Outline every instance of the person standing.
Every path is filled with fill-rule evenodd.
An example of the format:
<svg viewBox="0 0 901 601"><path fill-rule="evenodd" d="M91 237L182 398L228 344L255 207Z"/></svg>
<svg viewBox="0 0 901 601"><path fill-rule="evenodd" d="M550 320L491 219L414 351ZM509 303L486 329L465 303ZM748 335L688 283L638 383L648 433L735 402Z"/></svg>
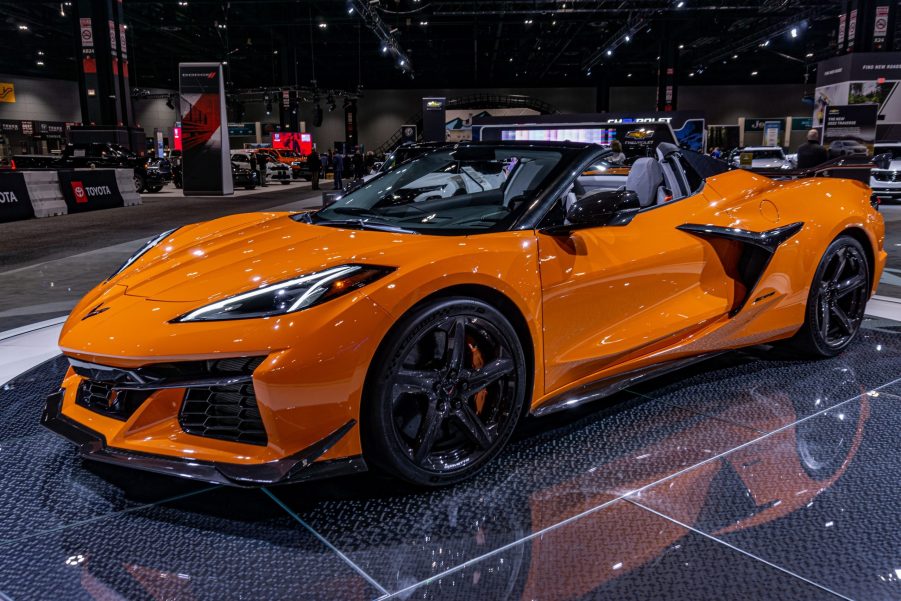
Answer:
<svg viewBox="0 0 901 601"><path fill-rule="evenodd" d="M322 163L319 154L314 149L308 157L307 161L310 168L312 181L312 190L319 190L319 180Z"/></svg>
<svg viewBox="0 0 901 601"><path fill-rule="evenodd" d="M258 164L256 156L256 153L251 151L247 154L249 154L249 167L252 173L258 173Z"/></svg>
<svg viewBox="0 0 901 601"><path fill-rule="evenodd" d="M364 175L364 159L358 148L353 156L353 168L354 178L358 180L362 179Z"/></svg>
<svg viewBox="0 0 901 601"><path fill-rule="evenodd" d="M611 142L610 146L612 154L605 158L610 163L618 165L623 164L626 159L622 145L618 140L614 139Z"/></svg>
<svg viewBox="0 0 901 601"><path fill-rule="evenodd" d="M810 129L807 134L807 142L799 147L797 151L797 169L804 169L814 167L828 160L828 152L819 142L819 131L816 129Z"/></svg>
<svg viewBox="0 0 901 601"><path fill-rule="evenodd" d="M264 152L256 153L259 157L258 162L260 173L260 185L265 188L268 184L267 180L268 170L268 153Z"/></svg>
<svg viewBox="0 0 901 601"><path fill-rule="evenodd" d="M343 190L343 184L342 179L344 167L344 156L340 151L335 153L333 159L334 181L334 190Z"/></svg>

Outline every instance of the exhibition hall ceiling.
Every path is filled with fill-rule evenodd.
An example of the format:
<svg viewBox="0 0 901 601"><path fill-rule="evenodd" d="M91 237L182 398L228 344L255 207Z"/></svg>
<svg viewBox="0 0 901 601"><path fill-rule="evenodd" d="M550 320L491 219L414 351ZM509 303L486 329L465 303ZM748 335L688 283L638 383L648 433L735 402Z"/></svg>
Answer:
<svg viewBox="0 0 901 601"><path fill-rule="evenodd" d="M345 0L124 0L133 86L174 88L177 62L215 60L227 62L227 77L233 90L296 85L310 88L313 79L322 89L531 86L654 85L662 40L668 36L680 47L679 78L683 83L798 83L815 81L814 63L834 54L840 1L802 0ZM0 13L5 33L0 40L0 73L74 79L77 68L74 49L77 18L73 2L53 0L1 0Z"/></svg>

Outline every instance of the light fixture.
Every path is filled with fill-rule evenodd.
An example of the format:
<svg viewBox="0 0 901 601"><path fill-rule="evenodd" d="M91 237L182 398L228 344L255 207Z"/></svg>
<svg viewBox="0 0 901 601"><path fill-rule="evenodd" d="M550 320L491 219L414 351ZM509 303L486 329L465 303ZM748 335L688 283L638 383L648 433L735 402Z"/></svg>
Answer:
<svg viewBox="0 0 901 601"><path fill-rule="evenodd" d="M796 27L792 27L790 31L790 34L792 38L797 38L798 36L798 30Z"/></svg>
<svg viewBox="0 0 901 601"><path fill-rule="evenodd" d="M679 44L678 49L684 49L684 44Z"/></svg>
<svg viewBox="0 0 901 601"><path fill-rule="evenodd" d="M388 51L388 46L387 44L383 44L381 48L381 50L382 54L386 54Z"/></svg>
<svg viewBox="0 0 901 601"><path fill-rule="evenodd" d="M731 58L734 59L732 60L738 59L738 55L737 54L733 54Z"/></svg>
<svg viewBox="0 0 901 601"><path fill-rule="evenodd" d="M627 34L624 39L626 43L631 41L631 39L630 35Z"/></svg>
<svg viewBox="0 0 901 601"><path fill-rule="evenodd" d="M681 0L677 3L676 8L680 8L684 7L685 3L684 0Z"/></svg>
<svg viewBox="0 0 901 601"><path fill-rule="evenodd" d="M514 61L513 57L510 57L508 62L512 63Z"/></svg>
<svg viewBox="0 0 901 601"><path fill-rule="evenodd" d="M557 23L556 20L554 20L551 22L552 26L556 26Z"/></svg>
<svg viewBox="0 0 901 601"><path fill-rule="evenodd" d="M531 19L525 19L524 22L527 25L531 25L533 22L533 20Z"/></svg>
<svg viewBox="0 0 901 601"><path fill-rule="evenodd" d="M274 55L277 55L279 53L278 49L275 49L273 52Z"/></svg>
<svg viewBox="0 0 901 601"><path fill-rule="evenodd" d="M611 49L609 49L606 51L606 55L608 56L612 56L613 53Z"/></svg>
<svg viewBox="0 0 901 601"><path fill-rule="evenodd" d="M426 20L422 20L424 21L420 21L419 24L421 26L427 26L429 22Z"/></svg>
<svg viewBox="0 0 901 601"><path fill-rule="evenodd" d="M629 78L633 77L632 76L632 73L628 73L627 76Z"/></svg>
<svg viewBox="0 0 901 601"><path fill-rule="evenodd" d="M756 76L758 75L758 71L752 71L751 74L751 76Z"/></svg>
<svg viewBox="0 0 901 601"><path fill-rule="evenodd" d="M326 29L327 27L328 26L326 22L320 22L317 26L321 29Z"/></svg>
<svg viewBox="0 0 901 601"><path fill-rule="evenodd" d="M37 53L38 56L44 56L44 52L42 50L38 50Z"/></svg>
<svg viewBox="0 0 901 601"><path fill-rule="evenodd" d="M766 40L760 44L760 47L766 47L768 46L770 42L769 40Z"/></svg>
<svg viewBox="0 0 901 601"><path fill-rule="evenodd" d="M45 61L40 60L36 61L37 66L44 66L44 62Z"/></svg>
<svg viewBox="0 0 901 601"><path fill-rule="evenodd" d="M689 75L689 77L694 77L695 75L695 73L694 72L690 72Z"/></svg>
<svg viewBox="0 0 901 601"><path fill-rule="evenodd" d="M406 61L403 59L402 58L399 62L399 64L401 67L405 67L406 65Z"/></svg>
<svg viewBox="0 0 901 601"><path fill-rule="evenodd" d="M18 24L18 29L22 31L26 31L29 30L29 26L24 24L20 24L19 26Z"/></svg>
<svg viewBox="0 0 901 601"><path fill-rule="evenodd" d="M814 55L814 53L810 52L809 52L805 55L807 59L808 58L812 58Z"/></svg>

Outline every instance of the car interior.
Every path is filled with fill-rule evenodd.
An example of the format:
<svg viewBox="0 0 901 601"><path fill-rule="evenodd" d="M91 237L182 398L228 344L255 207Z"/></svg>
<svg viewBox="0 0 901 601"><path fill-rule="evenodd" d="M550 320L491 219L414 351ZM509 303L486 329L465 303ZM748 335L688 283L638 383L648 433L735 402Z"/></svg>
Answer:
<svg viewBox="0 0 901 601"><path fill-rule="evenodd" d="M661 143L657 146L655 157L639 157L632 165L624 185L620 185L620 178L603 178L579 176L565 196L565 207L567 211L575 202L595 193L612 190L625 189L636 193L643 209L682 199L692 195L700 189L703 179L693 167L686 161L678 147L670 143Z"/></svg>

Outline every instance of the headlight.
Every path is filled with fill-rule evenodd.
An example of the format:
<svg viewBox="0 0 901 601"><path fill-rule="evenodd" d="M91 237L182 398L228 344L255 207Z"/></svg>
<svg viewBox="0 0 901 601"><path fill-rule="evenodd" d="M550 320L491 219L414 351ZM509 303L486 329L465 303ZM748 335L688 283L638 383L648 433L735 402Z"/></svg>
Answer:
<svg viewBox="0 0 901 601"><path fill-rule="evenodd" d="M200 308L175 319L174 322L210 321L267 317L281 315L302 310L327 301L362 287L390 273L394 269L383 267L351 264L339 266L270 285L234 296Z"/></svg>
<svg viewBox="0 0 901 601"><path fill-rule="evenodd" d="M141 248L135 253L112 274L106 279L108 281L125 270L139 258L166 238L180 228L174 228L162 233L150 240Z"/></svg>

